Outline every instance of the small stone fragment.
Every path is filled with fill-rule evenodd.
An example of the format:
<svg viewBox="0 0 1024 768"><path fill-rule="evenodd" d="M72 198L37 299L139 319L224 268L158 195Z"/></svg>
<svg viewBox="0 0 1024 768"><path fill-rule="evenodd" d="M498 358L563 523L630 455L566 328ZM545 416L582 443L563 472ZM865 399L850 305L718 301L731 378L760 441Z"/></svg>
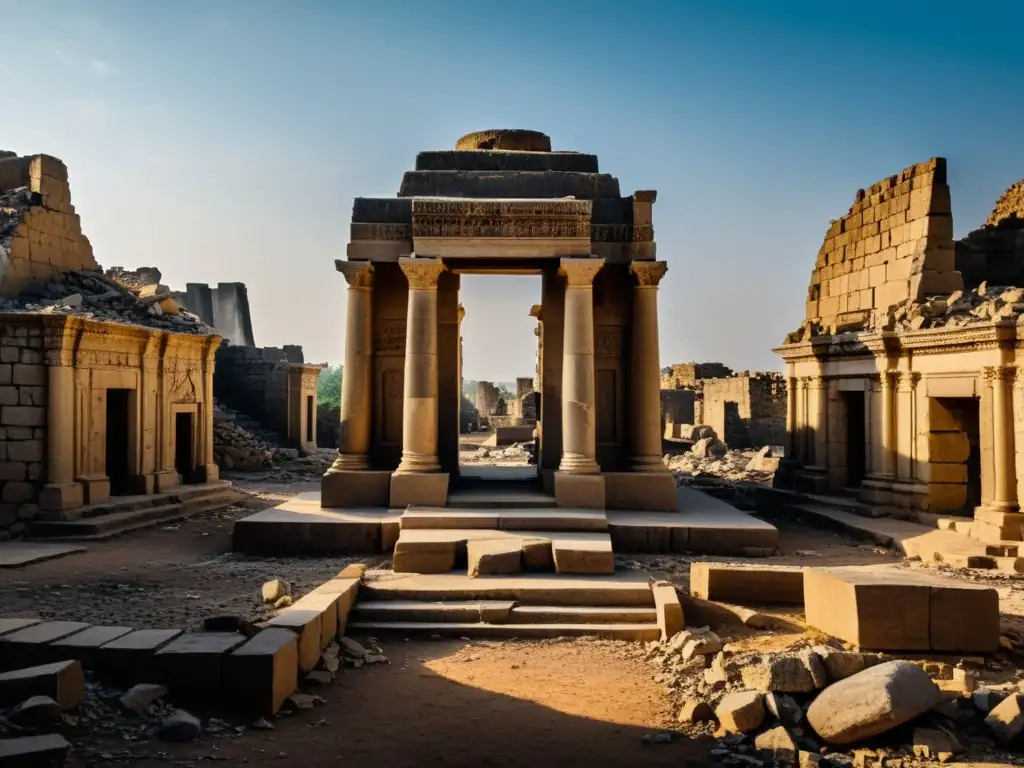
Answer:
<svg viewBox="0 0 1024 768"><path fill-rule="evenodd" d="M293 598L289 595L283 595L273 602L273 607L278 610L283 608L290 607L293 603Z"/></svg>
<svg viewBox="0 0 1024 768"><path fill-rule="evenodd" d="M780 723L791 727L799 724L803 720L804 714L803 710L794 698L790 695L772 692L765 695L765 704L767 709Z"/></svg>
<svg viewBox="0 0 1024 768"><path fill-rule="evenodd" d="M691 636L682 649L681 655L684 661L688 661L698 655L711 655L719 652L723 649L723 644L720 638L714 632L709 632L703 634Z"/></svg>
<svg viewBox="0 0 1024 768"><path fill-rule="evenodd" d="M698 699L693 699L685 702L678 715L678 723L694 724L702 722L712 722L715 718L714 711L705 701Z"/></svg>
<svg viewBox="0 0 1024 768"><path fill-rule="evenodd" d="M704 681L709 685L713 685L717 683L728 683L728 674L725 668L725 658L724 653L719 652L712 661L709 667L703 671Z"/></svg>
<svg viewBox="0 0 1024 768"><path fill-rule="evenodd" d="M123 709L141 715L150 705L166 696L168 692L167 687L159 684L143 684L135 685L120 697L120 703Z"/></svg>
<svg viewBox="0 0 1024 768"><path fill-rule="evenodd" d="M1014 694L1007 697L990 711L984 721L986 725L1000 743L1005 745L1015 740L1024 730L1024 695Z"/></svg>
<svg viewBox="0 0 1024 768"><path fill-rule="evenodd" d="M262 599L264 603L275 603L281 598L291 594L291 585L286 581L279 579L274 579L263 584L261 590Z"/></svg>
<svg viewBox="0 0 1024 768"><path fill-rule="evenodd" d="M164 741L179 743L184 743L193 741L200 736L202 729L200 721L195 717L183 710L179 710L163 720L157 734L158 738Z"/></svg>
<svg viewBox="0 0 1024 768"><path fill-rule="evenodd" d="M304 678L304 683L315 685L327 685L334 681L334 674L327 670L314 670L306 675Z"/></svg>
<svg viewBox="0 0 1024 768"><path fill-rule="evenodd" d="M361 644L345 636L339 640L344 654L355 659L365 659L368 652Z"/></svg>
<svg viewBox="0 0 1024 768"><path fill-rule="evenodd" d="M734 693L727 694L721 701L715 711L716 716L722 729L728 733L745 733L755 730L762 723L765 713L762 694L755 691L742 691Z"/></svg>
<svg viewBox="0 0 1024 768"><path fill-rule="evenodd" d="M818 768L823 758L820 753L801 750L798 754L798 768Z"/></svg>
<svg viewBox="0 0 1024 768"><path fill-rule="evenodd" d="M1006 694L1000 691L985 689L981 690L977 690L972 693L972 704L981 712L987 714L1001 702L1006 698Z"/></svg>
<svg viewBox="0 0 1024 768"><path fill-rule="evenodd" d="M787 731L785 727L780 725L766 731L756 736L754 744L757 750L769 753L776 762L795 762L798 750L796 742L791 734Z"/></svg>
<svg viewBox="0 0 1024 768"><path fill-rule="evenodd" d="M60 708L57 702L48 696L38 695L31 697L20 704L8 713L7 718L11 723L20 726L41 727L47 724L60 721Z"/></svg>
<svg viewBox="0 0 1024 768"><path fill-rule="evenodd" d="M250 727L254 730L266 731L267 730L275 730L275 726L263 716L252 723Z"/></svg>

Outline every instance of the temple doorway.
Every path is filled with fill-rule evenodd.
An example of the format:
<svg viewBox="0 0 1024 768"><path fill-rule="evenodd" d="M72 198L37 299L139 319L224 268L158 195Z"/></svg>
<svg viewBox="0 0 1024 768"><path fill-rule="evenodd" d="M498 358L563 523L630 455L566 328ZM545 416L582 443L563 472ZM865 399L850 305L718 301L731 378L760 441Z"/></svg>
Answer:
<svg viewBox="0 0 1024 768"><path fill-rule="evenodd" d="M866 410L865 403L865 396L863 391L851 391L842 393L846 414L846 435L847 471L846 488L858 488L865 476L867 468L867 439L865 421Z"/></svg>
<svg viewBox="0 0 1024 768"><path fill-rule="evenodd" d="M183 411L174 413L175 421L175 467L178 473L182 478L182 482L187 483L194 482L195 474L194 437L194 414L190 411Z"/></svg>
<svg viewBox="0 0 1024 768"><path fill-rule="evenodd" d="M133 390L125 389L106 389L105 474L110 482L110 495L124 495L129 492L130 460L130 397Z"/></svg>

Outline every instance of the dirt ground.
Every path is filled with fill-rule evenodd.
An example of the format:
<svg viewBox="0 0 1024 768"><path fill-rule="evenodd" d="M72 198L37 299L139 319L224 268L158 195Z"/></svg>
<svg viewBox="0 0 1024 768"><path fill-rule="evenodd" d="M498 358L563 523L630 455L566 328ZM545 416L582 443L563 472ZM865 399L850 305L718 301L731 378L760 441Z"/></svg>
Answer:
<svg viewBox="0 0 1024 768"><path fill-rule="evenodd" d="M640 644L586 639L532 642L449 641L383 637L378 640L391 663L358 669L344 668L338 679L318 691L327 703L274 721L275 731L255 731L229 717L221 739L205 734L195 744L179 745L72 728L78 765L200 765L212 760L228 765L281 764L380 766L649 765L710 764L709 741L678 739L669 744L649 743L643 738L672 726L677 702L646 661ZM0 573L0 616L38 616L113 625L197 628L204 617L226 613L257 620L268 614L257 598L257 590L267 579L284 578L301 594L336 574L347 562L366 562L372 567L388 567L390 558L255 558L235 555L229 550L233 521L302 491L317 489L316 481L277 483L254 475L235 484L249 496L239 505L184 521L86 545L87 552ZM890 564L901 562L897 554L826 531L781 524L780 555L755 562L811 565ZM952 578L991 582L1000 590L1005 625L1024 627L1024 590L1009 576L949 571ZM700 558L677 556L626 556L618 558L619 567L642 569L686 588L690 563ZM750 638L763 651L776 650L800 635Z"/></svg>

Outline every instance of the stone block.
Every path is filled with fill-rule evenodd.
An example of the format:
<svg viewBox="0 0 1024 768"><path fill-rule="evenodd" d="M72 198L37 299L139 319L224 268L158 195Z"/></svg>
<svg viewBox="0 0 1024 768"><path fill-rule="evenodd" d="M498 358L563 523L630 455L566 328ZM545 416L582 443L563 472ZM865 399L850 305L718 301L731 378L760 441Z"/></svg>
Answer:
<svg viewBox="0 0 1024 768"><path fill-rule="evenodd" d="M629 472L627 473L602 473L605 480L605 501L607 509L655 511L675 511L677 502L677 487L674 475L670 472Z"/></svg>
<svg viewBox="0 0 1024 768"><path fill-rule="evenodd" d="M701 599L743 604L803 604L804 572L799 568L771 567L748 567L714 563L696 562L691 565L690 576L690 594Z"/></svg>
<svg viewBox="0 0 1024 768"><path fill-rule="evenodd" d="M411 541L400 539L395 544L392 567L395 573L445 573L454 569L458 551L458 544L455 540L423 541Z"/></svg>
<svg viewBox="0 0 1024 768"><path fill-rule="evenodd" d="M494 575L506 575L519 573L522 569L522 547L520 539L471 540L467 542L467 574L471 577Z"/></svg>
<svg viewBox="0 0 1024 768"><path fill-rule="evenodd" d="M43 407L31 406L16 406L12 405L0 407L0 423L6 426L26 426L30 427L41 426L45 425L45 410Z"/></svg>
<svg viewBox="0 0 1024 768"><path fill-rule="evenodd" d="M970 451L969 439L965 432L930 432L928 438L929 461L940 463L963 463L967 461Z"/></svg>
<svg viewBox="0 0 1024 768"><path fill-rule="evenodd" d="M313 591L296 602L285 611L314 611L320 613L320 649L324 649L337 639L338 633L338 602L343 594L339 592L317 592Z"/></svg>
<svg viewBox="0 0 1024 768"><path fill-rule="evenodd" d="M1008 696L991 710L983 721L999 743L1007 745L1017 740L1024 731L1024 696L1015 693Z"/></svg>
<svg viewBox="0 0 1024 768"><path fill-rule="evenodd" d="M523 568L528 572L551 572L555 569L550 539L534 538L525 538L520 540Z"/></svg>
<svg viewBox="0 0 1024 768"><path fill-rule="evenodd" d="M247 640L243 634L231 632L188 632L178 637L156 652L154 659L159 676L157 681L171 688L176 696L188 696L194 694L211 694L223 688L224 682L223 675L226 655L243 644Z"/></svg>
<svg viewBox="0 0 1024 768"><path fill-rule="evenodd" d="M999 649L999 599L996 589L977 585L949 585L931 587L929 608L930 614L929 625L930 645L931 651L956 653L963 652L989 653Z"/></svg>
<svg viewBox="0 0 1024 768"><path fill-rule="evenodd" d="M0 667L7 669L31 666L52 660L48 656L50 643L88 628L88 623L65 621L48 621L33 625L0 636Z"/></svg>
<svg viewBox="0 0 1024 768"><path fill-rule="evenodd" d="M12 380L14 385L43 386L46 384L46 367L40 364L17 363L13 365Z"/></svg>
<svg viewBox="0 0 1024 768"><path fill-rule="evenodd" d="M227 655L224 661L223 681L225 687L239 708L256 715L269 715L277 712L287 698L298 689L298 636L290 630L283 628L266 628Z"/></svg>
<svg viewBox="0 0 1024 768"><path fill-rule="evenodd" d="M32 483L19 481L8 481L3 485L3 489L0 493L0 500L6 503L13 504L18 504L30 501L35 498L35 487Z"/></svg>
<svg viewBox="0 0 1024 768"><path fill-rule="evenodd" d="M584 534L560 534L552 538L552 552L556 574L612 574L614 570L614 557L610 538Z"/></svg>
<svg viewBox="0 0 1024 768"><path fill-rule="evenodd" d="M658 625L661 632L661 638L663 642L685 629L685 622L684 613L675 586L667 582L653 583L651 588L657 613Z"/></svg>
<svg viewBox="0 0 1024 768"><path fill-rule="evenodd" d="M102 674L117 681L130 684L145 682L153 683L159 681L159 673L156 667L155 653L160 649L181 635L183 631L176 629L146 629L131 632L100 646L95 655L97 667Z"/></svg>
<svg viewBox="0 0 1024 768"><path fill-rule="evenodd" d="M321 480L321 505L326 508L335 507L356 507L373 506L388 507L390 497L391 471L356 471L328 472Z"/></svg>
<svg viewBox="0 0 1024 768"><path fill-rule="evenodd" d="M807 569L804 573L805 616L808 624L826 633L866 649L883 650L929 650L929 611L930 589L926 584L902 582L899 575L886 576L855 568Z"/></svg>
<svg viewBox="0 0 1024 768"><path fill-rule="evenodd" d="M1024 540L1024 513L1016 512L1009 512L980 507L975 510L974 517L975 523L981 523L990 533L990 543L997 541L1019 541Z"/></svg>
<svg viewBox="0 0 1024 768"><path fill-rule="evenodd" d="M0 618L0 636L18 630L41 623L41 619L29 618Z"/></svg>
<svg viewBox="0 0 1024 768"><path fill-rule="evenodd" d="M963 509L967 502L967 488L965 483L945 483L931 482L928 486L928 508L931 512L954 511Z"/></svg>
<svg viewBox="0 0 1024 768"><path fill-rule="evenodd" d="M559 471L554 473L554 492L556 503L559 507L590 509L606 509L606 490L605 479L603 475L584 475L567 473Z"/></svg>
<svg viewBox="0 0 1024 768"><path fill-rule="evenodd" d="M395 508L402 508L412 505L433 506L444 507L447 503L449 474L443 472L427 473L402 473L396 472L391 475L389 506Z"/></svg>
<svg viewBox="0 0 1024 768"><path fill-rule="evenodd" d="M298 610L292 607L292 609L283 611L273 618L264 623L265 628L283 628L293 632L298 636L298 667L300 673L305 674L314 669L320 657L321 647L321 612L314 610Z"/></svg>
<svg viewBox="0 0 1024 768"><path fill-rule="evenodd" d="M60 765L64 765L71 746L67 740L60 734L53 733L41 735L19 737L0 740L0 766L7 768L24 768Z"/></svg>
<svg viewBox="0 0 1024 768"><path fill-rule="evenodd" d="M753 691L742 691L727 694L719 703L715 711L721 729L728 733L746 733L756 730L764 720L765 712L763 697L761 693Z"/></svg>
<svg viewBox="0 0 1024 768"><path fill-rule="evenodd" d="M127 627L105 626L94 626L53 642L50 646L49 656L53 659L78 659L86 669L96 669L99 649L104 645L131 632L131 628Z"/></svg>
<svg viewBox="0 0 1024 768"><path fill-rule="evenodd" d="M23 668L0 674L0 707L13 706L32 696L46 696L56 701L63 712L78 706L84 698L84 676L81 664L76 659L47 664Z"/></svg>
<svg viewBox="0 0 1024 768"><path fill-rule="evenodd" d="M337 638L344 635L349 614L355 604L362 578L342 577L346 573L350 573L353 566L347 566L336 578L326 582L313 590L310 594L318 594L323 593L339 595L337 603ZM358 564L364 568L363 564Z"/></svg>
<svg viewBox="0 0 1024 768"><path fill-rule="evenodd" d="M966 464L956 463L929 463L930 478L932 483L942 483L965 484L967 481L967 469Z"/></svg>

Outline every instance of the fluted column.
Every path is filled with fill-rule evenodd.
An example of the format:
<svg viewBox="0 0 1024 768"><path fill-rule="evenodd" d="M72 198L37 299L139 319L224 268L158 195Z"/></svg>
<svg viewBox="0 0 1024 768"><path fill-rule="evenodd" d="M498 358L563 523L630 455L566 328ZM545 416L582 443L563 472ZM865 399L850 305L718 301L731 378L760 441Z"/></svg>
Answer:
<svg viewBox="0 0 1024 768"><path fill-rule="evenodd" d="M437 323L437 283L444 266L439 259L411 258L401 258L399 263L409 282L404 383L403 436L402 456L397 473L435 472L440 469L437 454L438 440Z"/></svg>
<svg viewBox="0 0 1024 768"><path fill-rule="evenodd" d="M631 271L637 279L633 292L633 311L631 357L631 464L635 471L667 471L661 456L662 445L660 387L660 363L658 321L658 286L667 269L666 262L634 261L631 265Z"/></svg>
<svg viewBox="0 0 1024 768"><path fill-rule="evenodd" d="M594 258L562 258L559 272L567 278L564 313L562 401L563 449L559 471L576 474L593 474L601 472L596 460L596 423L595 418L596 398L593 301L593 279L603 266L605 260Z"/></svg>
<svg viewBox="0 0 1024 768"><path fill-rule="evenodd" d="M985 368L985 377L992 382L993 401L993 432L994 496L991 506L1002 511L1016 511L1018 507L1016 485L1014 435L1012 427L1012 395L1011 390L1014 368L1006 366Z"/></svg>
<svg viewBox="0 0 1024 768"><path fill-rule="evenodd" d="M346 339L340 405L340 430L338 454L329 472L364 470L369 467L369 453L371 440L373 351L372 342L372 289L373 267L369 262L344 261L338 260L335 268L344 275L348 285L348 301L346 315Z"/></svg>

